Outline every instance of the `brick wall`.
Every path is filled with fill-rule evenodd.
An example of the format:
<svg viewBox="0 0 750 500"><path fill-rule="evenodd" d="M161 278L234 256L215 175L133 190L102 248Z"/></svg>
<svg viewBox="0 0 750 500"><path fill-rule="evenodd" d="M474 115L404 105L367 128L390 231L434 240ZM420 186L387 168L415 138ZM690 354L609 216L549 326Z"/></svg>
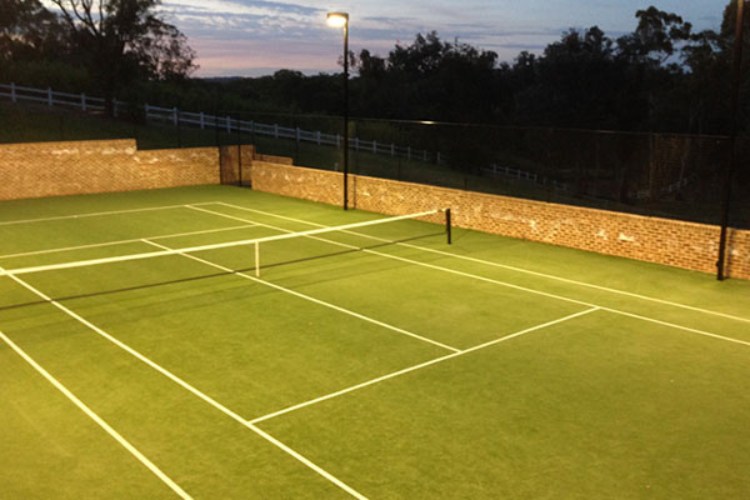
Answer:
<svg viewBox="0 0 750 500"><path fill-rule="evenodd" d="M253 189L276 194L330 204L340 204L342 199L342 174L334 172L296 167L274 162L260 161L256 159L252 162L251 172Z"/></svg>
<svg viewBox="0 0 750 500"><path fill-rule="evenodd" d="M146 189L191 185L219 183L219 156L217 148L137 151L135 140L108 140L98 141L56 142L0 145L0 200Z"/></svg>
<svg viewBox="0 0 750 500"><path fill-rule="evenodd" d="M663 264L714 274L718 249L719 227L491 195L360 176L351 175L349 179L350 204L353 208L396 215L451 206L457 226L486 232ZM219 148L138 151L134 140L112 140L0 145L0 200L221 183ZM341 203L342 177L340 173L291 166L289 159L256 155L251 145L242 148L243 179L250 180L256 190L336 205ZM750 230L731 230L729 235L728 276L750 280Z"/></svg>
<svg viewBox="0 0 750 500"><path fill-rule="evenodd" d="M456 226L507 236L651 262L715 274L720 227L715 226L512 198L361 176L351 175L349 189L351 207L379 213L397 215L439 208L451 207ZM341 204L341 173L310 169L254 160L251 170L253 189L330 204ZM750 230L732 230L729 237L728 276L750 280Z"/></svg>

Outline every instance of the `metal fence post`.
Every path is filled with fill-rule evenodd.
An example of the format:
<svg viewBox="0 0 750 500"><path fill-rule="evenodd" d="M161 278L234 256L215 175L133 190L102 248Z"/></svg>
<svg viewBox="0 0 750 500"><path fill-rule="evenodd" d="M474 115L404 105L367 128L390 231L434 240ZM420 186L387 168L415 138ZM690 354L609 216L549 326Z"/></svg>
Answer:
<svg viewBox="0 0 750 500"><path fill-rule="evenodd" d="M17 102L16 89L16 87L15 83L11 83L11 99L14 104Z"/></svg>
<svg viewBox="0 0 750 500"><path fill-rule="evenodd" d="M54 104L53 97L52 89L50 88L47 89L48 105L49 107L53 107Z"/></svg>

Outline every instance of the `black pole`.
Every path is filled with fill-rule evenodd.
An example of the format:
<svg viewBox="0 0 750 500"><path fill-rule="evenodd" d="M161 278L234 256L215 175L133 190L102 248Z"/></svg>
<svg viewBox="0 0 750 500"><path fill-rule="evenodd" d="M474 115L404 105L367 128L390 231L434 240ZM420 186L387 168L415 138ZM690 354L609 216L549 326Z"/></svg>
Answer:
<svg viewBox="0 0 750 500"><path fill-rule="evenodd" d="M450 245L452 244L452 223L451 208L447 208L445 211L445 218L446 232L447 244Z"/></svg>
<svg viewBox="0 0 750 500"><path fill-rule="evenodd" d="M243 174L242 151L242 144L241 129L242 117L241 113L238 113L237 126L237 143L238 165L238 186L242 188L243 182Z"/></svg>
<svg viewBox="0 0 750 500"><path fill-rule="evenodd" d="M349 78L348 49L349 27L349 19L347 14L344 29L344 125L343 146L344 150L343 173L343 206L344 210L348 210L348 184L349 162Z"/></svg>
<svg viewBox="0 0 750 500"><path fill-rule="evenodd" d="M721 281L725 280L725 265L727 249L727 243L733 175L738 161L738 156L736 144L739 125L739 98L742 76L741 72L744 24L744 6L745 0L737 0L737 7L733 56L733 83L730 103L732 116L730 122L730 157L725 176L722 206L721 227L717 268L717 279Z"/></svg>
<svg viewBox="0 0 750 500"><path fill-rule="evenodd" d="M176 109L176 116L177 124L176 122L178 149L182 147L181 123L181 113L179 109Z"/></svg>

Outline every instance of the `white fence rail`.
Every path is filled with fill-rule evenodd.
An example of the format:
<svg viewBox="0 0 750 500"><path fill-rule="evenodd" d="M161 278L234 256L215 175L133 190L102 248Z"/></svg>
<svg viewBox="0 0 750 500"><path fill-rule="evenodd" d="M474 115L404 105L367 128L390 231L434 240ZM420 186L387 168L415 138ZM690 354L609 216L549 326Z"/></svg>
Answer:
<svg viewBox="0 0 750 500"><path fill-rule="evenodd" d="M248 120L241 120L227 116L219 116L198 112L188 112L173 108L166 108L145 104L143 112L147 121L166 123L176 127L186 126L204 129L212 129L229 133L249 134L328 146L341 147L343 140L342 135L300 129ZM104 112L106 104L104 98L55 91L49 88L43 89L21 86L11 83L0 85L0 97L9 98L13 103L26 102L44 104L50 107L64 107L73 108L86 112ZM417 161L443 163L444 159L440 152L434 152L373 140L367 140L356 137L350 137L350 150ZM521 181L550 186L554 189L567 190L567 186L557 181L531 173L513 168L493 166L481 169L484 174L494 177L508 177ZM115 118L129 107L128 103L115 100L112 104L112 110Z"/></svg>
<svg viewBox="0 0 750 500"><path fill-rule="evenodd" d="M555 190L568 191L570 187L566 184L551 178L534 173L506 166L501 166L493 164L489 167L481 168L483 174L492 177L503 177L519 181L532 183L550 187Z"/></svg>
<svg viewBox="0 0 750 500"><path fill-rule="evenodd" d="M148 120L164 122L177 126L187 125L204 129L216 129L229 133L251 134L328 146L340 147L344 138L338 134L331 134L319 131L304 130L298 127L287 127L277 124L268 124L250 120L241 120L227 116L218 116L200 113L181 111L176 108L164 108L145 104L145 113ZM440 153L432 153L426 150L420 150L388 143L351 137L349 145L351 150L427 162L443 162Z"/></svg>
<svg viewBox="0 0 750 500"><path fill-rule="evenodd" d="M160 122L176 126L186 126L204 129L214 129L229 133L249 134L329 146L340 147L344 138L340 135L288 127L277 124L270 124L249 120L241 120L227 116L217 116L204 113L187 112L174 108L167 108L144 104L144 115L147 121ZM85 112L101 112L105 110L105 99L88 96L84 94L74 94L21 86L12 84L0 84L0 97L9 98L13 103L26 102L44 104L50 107L62 107L75 108ZM440 153L432 153L426 150L420 150L394 144L362 139L358 137L350 137L350 150L426 162L431 161L440 163L442 159ZM115 118L128 107L127 103L115 100L111 105Z"/></svg>
<svg viewBox="0 0 750 500"><path fill-rule="evenodd" d="M19 86L12 83L10 84L0 84L0 96L7 97L14 103L21 101L46 104L50 107L57 106L78 108L84 111L103 111L105 107L105 100L101 98L91 97L84 94L73 94L54 91L51 89L42 89Z"/></svg>

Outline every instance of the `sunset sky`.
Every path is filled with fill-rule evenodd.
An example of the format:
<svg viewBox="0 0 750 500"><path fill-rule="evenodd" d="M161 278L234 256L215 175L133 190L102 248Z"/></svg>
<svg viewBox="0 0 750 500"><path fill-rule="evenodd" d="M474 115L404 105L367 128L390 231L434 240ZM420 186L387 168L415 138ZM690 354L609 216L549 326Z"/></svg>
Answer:
<svg viewBox="0 0 750 500"><path fill-rule="evenodd" d="M585 28L597 25L610 37L615 38L636 28L635 11L653 5L662 10L679 14L697 29L719 29L723 10L729 0L463 0L459 1L427 0L333 0L329 3L310 0L161 0L166 19L188 36L190 45L197 51L200 68L196 76L260 76L283 68L301 71L307 74L341 71L335 64L342 50L341 32L325 26L325 13L334 9L350 12L350 44L355 53L364 48L384 57L398 43L409 46L417 34L435 30L444 41L453 41L457 38L476 47L497 52L501 61L512 61L522 49L540 54L547 44L560 38L561 33L571 27Z"/></svg>

